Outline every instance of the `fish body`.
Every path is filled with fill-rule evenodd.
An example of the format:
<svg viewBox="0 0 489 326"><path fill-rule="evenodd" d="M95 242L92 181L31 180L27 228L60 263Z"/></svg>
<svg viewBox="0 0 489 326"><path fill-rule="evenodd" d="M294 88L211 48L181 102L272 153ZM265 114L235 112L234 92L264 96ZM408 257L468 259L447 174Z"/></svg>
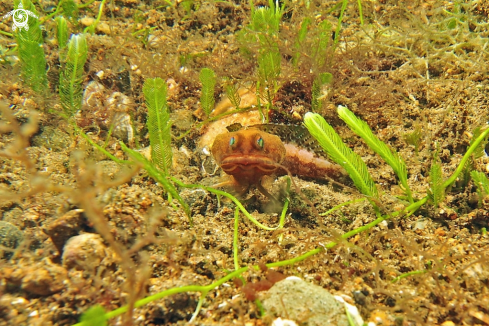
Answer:
<svg viewBox="0 0 489 326"><path fill-rule="evenodd" d="M244 127L236 123L228 127L229 132L218 135L212 145L211 152L217 163L226 174L233 176L235 181L246 188L254 183L259 185L263 176L275 174L282 175L288 172L296 175L314 178L327 178L342 179L346 175L344 170L338 165L332 163L320 156L323 152L320 146L304 126L294 126L267 124L262 124Z"/></svg>

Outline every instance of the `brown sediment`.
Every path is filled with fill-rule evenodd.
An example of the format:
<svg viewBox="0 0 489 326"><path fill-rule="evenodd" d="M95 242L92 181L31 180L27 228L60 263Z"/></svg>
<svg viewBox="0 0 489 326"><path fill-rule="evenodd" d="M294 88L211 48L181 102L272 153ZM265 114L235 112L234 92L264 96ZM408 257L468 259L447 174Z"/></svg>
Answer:
<svg viewBox="0 0 489 326"><path fill-rule="evenodd" d="M0 113L0 216L23 233L26 241L15 249L1 245L10 257L0 261L0 325L71 325L79 321L81 314L97 304L110 311L151 294L190 285L209 285L233 270L233 204L199 189L177 189L191 208L195 224L191 228L183 211L167 200L169 194L144 172L132 172L100 154L56 114L58 98L34 94L24 83L13 35L0 37L0 100L5 100L12 119ZM362 1L365 24L361 27L358 8L353 0L345 11L337 45L325 65L316 65L318 23L328 21L337 26L339 10L336 0L313 1L307 10L303 1L286 1L287 12L280 23L279 42L282 68L273 105L280 118L272 122L297 123L310 106L312 81L319 73L330 72L334 80L319 92L323 105L316 109L365 162L381 193L382 214L396 213L407 207L393 170L337 117L336 106L345 105L369 125L375 134L406 161L408 181L415 198L423 198L430 187L430 166L434 153L438 153L445 179L452 175L475 134L474 129L489 121L488 39L488 1L371 1ZM291 179L322 215L312 210L291 190L284 228L275 232L263 231L240 216L238 231L238 266L245 266L291 260L333 241L339 245L278 269L285 275L297 275L336 294L351 297L366 322L387 325L470 325L488 323L489 239L489 200L479 194L473 180L459 178L438 208L427 204L412 215L388 219L365 232L344 240L341 235L369 224L378 217L367 201L351 203L357 195L318 180L327 175L342 176L343 172L309 159L304 152L295 157L289 153L281 166L311 177ZM209 118L193 114L199 106L199 70L207 66L217 73L216 93L223 93L221 78L227 76L234 85L256 85L259 48L236 36L246 32L251 13L248 2L194 1L173 2L123 0L107 3L100 20L111 27L87 36L90 51L82 85L101 82L104 91L95 93L75 118L91 140L120 159L128 159L118 141L132 138L147 147L146 109L141 88L146 78L160 77L169 82L168 104L174 121L173 136L190 132L172 143L175 158L171 176L188 184L214 185L220 177L203 173L199 144L210 146L218 134L227 132L226 127L237 122L247 127L263 123L258 108L228 116L197 131L191 127ZM266 325L257 306L230 282L210 291L194 323L205 325ZM121 249L129 259L121 261L106 256L96 271L62 264L60 252L70 237L85 234L101 234L89 220L107 224L106 233L115 239L102 245ZM137 325L186 325L199 301L198 293L179 293L133 310L133 323L126 318L107 322ZM53 43L56 19L44 19L47 62L53 95L60 77L59 48ZM275 227L279 215L268 213L258 192L249 191L242 205L263 224ZM263 131L276 135L285 130L282 142L313 150L289 125ZM134 103L126 108L107 104L120 91ZM244 283L256 283L265 274L251 268L241 276ZM305 40L296 48L297 32L305 18L311 19ZM471 167L487 174L488 156L473 159ZM100 0L80 9L78 14L96 17ZM257 105L255 93L241 94L241 107ZM264 186L274 195L283 189L285 177ZM406 143L406 135L421 129L418 142ZM229 100L210 117L233 110ZM1 13L12 11L12 1L0 2ZM83 29L73 17L70 32L83 33ZM113 122L123 127L120 131L107 136ZM39 111L38 122L29 123L32 110ZM88 208L77 216L69 216L80 209L80 200ZM33 1L41 16L45 1ZM11 17L0 28L10 33ZM120 78L119 70L130 77L130 85ZM261 158L257 166L268 168L270 162ZM292 320L306 324L307 313ZM299 57L298 66L291 64L296 53ZM84 253L73 247L75 258ZM122 112L125 120L114 119ZM39 124L38 132L28 131Z"/></svg>

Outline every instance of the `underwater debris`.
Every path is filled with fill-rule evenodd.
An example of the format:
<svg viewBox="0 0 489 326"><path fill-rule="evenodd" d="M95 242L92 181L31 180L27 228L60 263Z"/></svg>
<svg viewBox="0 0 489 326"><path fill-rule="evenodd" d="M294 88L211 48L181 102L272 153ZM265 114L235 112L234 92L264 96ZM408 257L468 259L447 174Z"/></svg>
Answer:
<svg viewBox="0 0 489 326"><path fill-rule="evenodd" d="M114 92L110 93L102 84L96 81L91 81L85 89L83 96L83 111L76 115L77 124L81 127L96 126L101 129L109 130L113 124L113 128L112 135L126 142L131 143L134 141L134 132L131 114L134 104L130 97L120 92Z"/></svg>

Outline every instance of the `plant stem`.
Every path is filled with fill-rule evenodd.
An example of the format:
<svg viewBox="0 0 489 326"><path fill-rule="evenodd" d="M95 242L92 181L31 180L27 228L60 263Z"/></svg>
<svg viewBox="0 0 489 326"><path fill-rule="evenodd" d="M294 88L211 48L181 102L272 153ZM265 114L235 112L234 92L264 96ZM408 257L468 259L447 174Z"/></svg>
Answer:
<svg viewBox="0 0 489 326"><path fill-rule="evenodd" d="M14 35L10 33L0 30L0 34L6 35L6 36L10 37L14 37Z"/></svg>
<svg viewBox="0 0 489 326"><path fill-rule="evenodd" d="M77 133L84 138L93 146L109 158L115 162L121 164L134 164L134 162L132 161L123 160L119 159L110 153L101 146L96 143L77 126L75 122L71 123Z"/></svg>
<svg viewBox="0 0 489 326"><path fill-rule="evenodd" d="M239 216L239 209L240 208L236 207L235 212L234 230L233 247L233 252L234 260L235 270L238 270L239 268L238 251L238 236Z"/></svg>
<svg viewBox="0 0 489 326"><path fill-rule="evenodd" d="M446 180L442 187L446 188L449 187L457 178L463 170L467 161L469 160L471 155L476 149L479 145L489 134L489 128L488 128L480 134L477 138L471 145L463 157L457 168L453 174L450 178Z"/></svg>
<svg viewBox="0 0 489 326"><path fill-rule="evenodd" d="M391 281L393 283L398 281L403 278L413 275L423 274L429 271L427 270L416 270L418 271L413 271L402 274L395 278Z"/></svg>
<svg viewBox="0 0 489 326"><path fill-rule="evenodd" d="M367 199L366 197L361 197L363 198L360 198L345 202L335 206L329 210L325 212L320 214L320 216L325 216L337 210L342 207L347 205L356 203L361 202Z"/></svg>
<svg viewBox="0 0 489 326"><path fill-rule="evenodd" d="M84 30L84 32L90 31L92 33L94 32L96 27L100 21L105 3L108 0L102 0L102 1L100 5L98 14L96 19L91 25L86 27Z"/></svg>
<svg viewBox="0 0 489 326"><path fill-rule="evenodd" d="M344 14L345 11L348 3L348 0L342 0L342 4L340 12L340 15L338 20L338 24L335 31L335 34L333 42L335 48L337 44L339 41L339 36L341 28L341 26Z"/></svg>
<svg viewBox="0 0 489 326"><path fill-rule="evenodd" d="M179 186L186 188L203 189L210 192L215 194L224 196L228 198L233 201L242 213L253 223L260 228L265 230L272 231L276 230L282 227L281 222L279 222L279 225L275 227L269 227L262 224L255 219L244 207L237 198L228 193L214 188L196 184L186 184L177 179L173 177L170 177L172 181L176 183Z"/></svg>

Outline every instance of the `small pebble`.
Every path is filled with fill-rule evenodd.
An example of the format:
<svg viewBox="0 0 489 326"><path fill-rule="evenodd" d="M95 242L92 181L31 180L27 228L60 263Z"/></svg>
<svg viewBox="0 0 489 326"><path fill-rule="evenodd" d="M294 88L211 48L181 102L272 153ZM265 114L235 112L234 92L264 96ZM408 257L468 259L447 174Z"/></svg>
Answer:
<svg viewBox="0 0 489 326"><path fill-rule="evenodd" d="M107 257L108 253L107 247L104 245L103 240L99 235L90 233L78 235L69 239L63 248L62 263L67 269L73 269L91 272L94 272L104 259Z"/></svg>
<svg viewBox="0 0 489 326"><path fill-rule="evenodd" d="M56 219L55 221L46 226L43 230L51 239L51 240L58 250L61 253L65 244L67 240L76 235L81 231L82 226L84 222L84 218L82 215L83 210L79 209L75 209L70 211Z"/></svg>
<svg viewBox="0 0 489 326"><path fill-rule="evenodd" d="M311 326L326 326L330 325L339 326L347 326L348 324L344 306L337 301L333 295L321 287L307 282L297 277L288 277L287 279L277 282L265 295L262 301L264 309L270 317L279 317L301 322L301 324Z"/></svg>
<svg viewBox="0 0 489 326"><path fill-rule="evenodd" d="M7 247L5 248L13 249L17 248L20 243L24 240L24 236L22 231L14 225L8 222L0 221L0 246ZM6 256L11 258L12 252L0 252L0 257Z"/></svg>

